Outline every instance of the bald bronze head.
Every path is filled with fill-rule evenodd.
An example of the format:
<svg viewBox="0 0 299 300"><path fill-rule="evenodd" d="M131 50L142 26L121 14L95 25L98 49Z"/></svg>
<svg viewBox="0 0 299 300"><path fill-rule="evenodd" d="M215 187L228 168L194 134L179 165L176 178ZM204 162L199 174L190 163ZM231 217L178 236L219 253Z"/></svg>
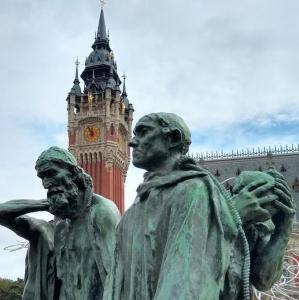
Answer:
<svg viewBox="0 0 299 300"><path fill-rule="evenodd" d="M184 120L175 114L162 112L158 113L153 113L143 116L137 123L134 130L134 137L128 145L133 148L133 164L137 167L150 171L155 170L171 157L184 155L188 152L191 141L191 136L190 131Z"/></svg>

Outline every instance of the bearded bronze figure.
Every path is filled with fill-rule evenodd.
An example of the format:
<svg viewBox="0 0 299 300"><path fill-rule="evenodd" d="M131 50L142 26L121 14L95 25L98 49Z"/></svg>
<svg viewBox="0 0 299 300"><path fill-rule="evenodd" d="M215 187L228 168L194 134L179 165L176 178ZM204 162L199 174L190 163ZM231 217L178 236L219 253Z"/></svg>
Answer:
<svg viewBox="0 0 299 300"><path fill-rule="evenodd" d="M106 276L109 271L114 242L114 231L120 217L118 210L112 201L93 193L91 177L79 167L76 160L72 154L65 150L57 147L51 147L40 155L36 164L37 173L47 191L47 200L15 200L0 204L0 224L9 228L22 237L30 241L26 259L25 286L22 300L66 300L75 299L98 300L102 299ZM54 215L54 220L48 222L25 215L37 211L48 211Z"/></svg>

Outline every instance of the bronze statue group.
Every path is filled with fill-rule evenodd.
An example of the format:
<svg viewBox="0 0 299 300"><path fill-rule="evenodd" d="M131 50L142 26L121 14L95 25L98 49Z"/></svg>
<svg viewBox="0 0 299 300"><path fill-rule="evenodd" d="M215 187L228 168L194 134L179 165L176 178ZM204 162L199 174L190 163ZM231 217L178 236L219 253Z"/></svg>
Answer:
<svg viewBox="0 0 299 300"><path fill-rule="evenodd" d="M143 182L138 186L135 202L121 218L117 208L112 201L93 193L91 177L80 167L71 153L58 147L51 147L40 155L36 163L36 170L47 192L47 200L12 200L0 204L0 223L30 242L26 258L25 285L22 300L217 300L250 300L253 285L258 290L267 290L278 280L282 272L282 261L291 231L295 207L290 191L282 175L272 169L266 172L250 171L242 172L236 181L231 194L207 171L186 155L191 143L191 134L186 124L179 116L169 113L152 113L141 118L135 126L134 136L129 145L133 150L133 165L146 171ZM55 218L49 222L34 218L25 214L48 210Z"/></svg>

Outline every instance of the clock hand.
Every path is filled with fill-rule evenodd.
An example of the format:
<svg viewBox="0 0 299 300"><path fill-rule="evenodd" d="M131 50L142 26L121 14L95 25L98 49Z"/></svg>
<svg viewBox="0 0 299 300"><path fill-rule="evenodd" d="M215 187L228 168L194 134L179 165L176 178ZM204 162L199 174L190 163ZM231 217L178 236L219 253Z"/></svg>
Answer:
<svg viewBox="0 0 299 300"><path fill-rule="evenodd" d="M94 132L93 128L88 126L88 128L90 136L94 136Z"/></svg>

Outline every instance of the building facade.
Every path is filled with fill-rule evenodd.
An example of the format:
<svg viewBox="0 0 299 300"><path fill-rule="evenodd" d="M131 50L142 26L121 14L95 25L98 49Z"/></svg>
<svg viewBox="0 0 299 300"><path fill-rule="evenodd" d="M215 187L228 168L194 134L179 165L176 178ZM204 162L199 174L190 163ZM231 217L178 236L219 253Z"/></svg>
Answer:
<svg viewBox="0 0 299 300"><path fill-rule="evenodd" d="M84 169L93 179L95 193L100 194L114 201L122 214L124 211L124 183L130 159L130 152L128 146L128 142L131 137L133 115L134 109L127 96L125 81L125 75L121 92L120 87L122 83L117 71L117 67L106 30L103 8L102 8L97 32L92 47L92 51L86 59L84 69L81 75L84 85L82 92L78 75L78 69L79 61L76 62L76 70L74 84L67 98L69 151L77 158L79 163Z"/></svg>
<svg viewBox="0 0 299 300"><path fill-rule="evenodd" d="M211 153L192 155L202 166L210 171L228 189L232 186L234 178L238 176L244 170L266 171L270 168L273 168L283 174L289 185L298 209L299 207L299 145L295 146L291 146L259 149L244 150L228 153ZM299 221L299 210L297 209L296 219Z"/></svg>

